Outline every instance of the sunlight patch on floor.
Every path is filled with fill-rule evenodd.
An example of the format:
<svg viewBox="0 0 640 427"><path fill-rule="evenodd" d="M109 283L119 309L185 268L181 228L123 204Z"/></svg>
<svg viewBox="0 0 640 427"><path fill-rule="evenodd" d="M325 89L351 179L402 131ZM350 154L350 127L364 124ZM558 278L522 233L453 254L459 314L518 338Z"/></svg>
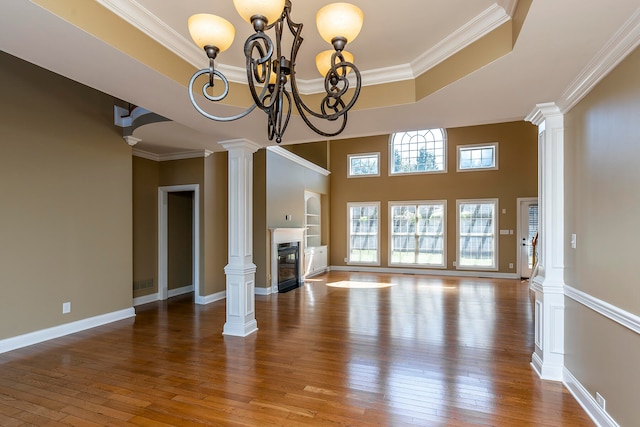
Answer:
<svg viewBox="0 0 640 427"><path fill-rule="evenodd" d="M347 281L338 281L340 282L327 283L327 286L332 287L342 288L357 289L367 289L384 288L396 285L391 283L369 282Z"/></svg>

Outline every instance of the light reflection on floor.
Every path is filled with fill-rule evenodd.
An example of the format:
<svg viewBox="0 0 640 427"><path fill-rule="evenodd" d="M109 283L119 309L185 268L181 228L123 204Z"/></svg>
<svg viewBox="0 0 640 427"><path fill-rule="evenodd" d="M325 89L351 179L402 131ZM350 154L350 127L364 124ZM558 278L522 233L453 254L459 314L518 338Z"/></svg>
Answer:
<svg viewBox="0 0 640 427"><path fill-rule="evenodd" d="M349 341L352 358L346 364L350 387L364 393L384 393L386 403L397 409L419 406L432 416L442 416L450 412L452 404L459 409L490 414L495 408L498 396L491 380L491 356L483 361L484 351L495 342L497 300L494 285L478 280L393 276L387 281L348 280L325 283L328 287L348 290L342 297L347 305ZM460 360L474 360L471 368Z"/></svg>
<svg viewBox="0 0 640 427"><path fill-rule="evenodd" d="M366 282L350 281L341 281L337 282L327 283L327 286L331 287L353 289L374 289L385 288L390 287L396 285L391 283Z"/></svg>

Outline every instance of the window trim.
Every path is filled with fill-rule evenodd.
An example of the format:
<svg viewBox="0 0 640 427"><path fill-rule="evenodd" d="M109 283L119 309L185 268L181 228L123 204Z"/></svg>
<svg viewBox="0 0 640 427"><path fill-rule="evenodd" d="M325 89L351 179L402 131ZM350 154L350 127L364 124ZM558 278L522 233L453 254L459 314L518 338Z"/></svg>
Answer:
<svg viewBox="0 0 640 427"><path fill-rule="evenodd" d="M411 200L407 201L388 201L388 265L395 267L424 268L425 269L447 269L447 200ZM393 227L391 222L393 221L392 208L395 206L417 206L420 205L441 205L444 207L443 224L443 264L424 264L412 263L412 264L392 262L393 247Z"/></svg>
<svg viewBox="0 0 640 427"><path fill-rule="evenodd" d="M381 220L380 202L347 202L347 240L346 245L347 249L346 256L346 265L359 265L380 266L380 251L381 253L380 242ZM378 218L378 230L376 234L377 243L376 260L373 262L352 261L350 257L351 255L351 238L352 234L351 229L351 207L356 207L369 206L373 206L377 208Z"/></svg>
<svg viewBox="0 0 640 427"><path fill-rule="evenodd" d="M401 131L390 134L389 139L389 147L388 154L389 158L388 171L388 176L404 176L413 175L436 174L448 173L448 140L446 130L445 128L427 128L429 129L424 129ZM431 131L434 130L439 130L442 132L443 150L443 170L422 171L394 172L394 144L393 139L396 134L403 133L421 131Z"/></svg>
<svg viewBox="0 0 640 427"><path fill-rule="evenodd" d="M456 270L491 271L499 271L499 223L499 198L484 198L482 199L456 199ZM494 203L494 209L493 232L494 259L493 265L488 267L476 266L460 266L461 255L460 234L460 204L485 204L487 203Z"/></svg>
<svg viewBox="0 0 640 427"><path fill-rule="evenodd" d="M498 142L492 142L488 143L472 144L462 145L458 145L456 150L457 156L457 163L456 161L457 172L473 172L482 171L499 170L499 146ZM460 166L461 156L461 151L467 149L474 149L483 148L486 147L492 147L494 150L494 166L490 167L474 167L462 169Z"/></svg>
<svg viewBox="0 0 640 427"><path fill-rule="evenodd" d="M380 152L370 152L368 153L360 153L348 154L347 159L347 178L359 178L376 177L380 177ZM351 174L351 159L361 157L371 157L376 156L378 168L377 173L373 174L355 175Z"/></svg>

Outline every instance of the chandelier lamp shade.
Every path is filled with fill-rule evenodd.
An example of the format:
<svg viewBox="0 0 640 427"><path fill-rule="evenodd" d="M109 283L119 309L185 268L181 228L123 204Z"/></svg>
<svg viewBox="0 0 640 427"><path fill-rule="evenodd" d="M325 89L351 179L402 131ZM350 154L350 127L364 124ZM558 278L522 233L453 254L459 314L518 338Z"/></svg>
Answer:
<svg viewBox="0 0 640 427"><path fill-rule="evenodd" d="M209 67L198 71L191 78L188 89L192 104L199 113L212 120L224 122L240 119L258 108L267 114L267 138L280 143L289 122L293 104L307 126L320 135L330 137L340 134L347 124L347 113L355 104L361 90L361 75L354 63L354 56L343 48L356 38L363 26L363 12L357 7L348 3L332 3L317 11L316 22L320 36L334 48L319 53L316 57L316 67L324 79L324 94L316 111L303 103L296 81L296 58L302 42L302 24L291 21L291 0L232 0L239 15L253 26L254 32L244 43L244 51L246 62L247 83L254 103L238 115L221 117L208 113L196 102L194 86L201 75L209 77L202 86L202 94L206 100L214 102L223 100L229 94L229 83L225 75L215 68L215 59L232 45L235 35L235 27L226 19L210 14L195 14L188 19L189 32L195 44L204 50L209 60ZM282 43L283 33L287 28L292 37L289 57L284 57ZM320 121L333 122L329 131L322 130L315 124ZM352 88L349 78L356 81ZM213 91L214 84L222 86Z"/></svg>

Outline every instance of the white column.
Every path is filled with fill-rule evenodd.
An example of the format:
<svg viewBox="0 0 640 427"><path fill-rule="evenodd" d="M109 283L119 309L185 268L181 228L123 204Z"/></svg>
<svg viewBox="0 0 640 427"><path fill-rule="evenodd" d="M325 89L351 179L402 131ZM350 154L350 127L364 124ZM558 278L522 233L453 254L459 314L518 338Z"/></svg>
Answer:
<svg viewBox="0 0 640 427"><path fill-rule="evenodd" d="M228 152L228 264L225 268L226 280L226 321L223 331L223 335L246 336L258 330L255 316L255 294L254 296L256 266L253 262L252 248L253 244L252 231L252 197L253 153L262 147L248 140L243 139L219 142Z"/></svg>
<svg viewBox="0 0 640 427"><path fill-rule="evenodd" d="M539 237L538 241L539 259L538 275L532 279L531 288L535 295L535 348L532 357L532 366L542 379L562 381L563 377L564 359L564 117L555 103L539 104L526 119L538 126L538 157Z"/></svg>

